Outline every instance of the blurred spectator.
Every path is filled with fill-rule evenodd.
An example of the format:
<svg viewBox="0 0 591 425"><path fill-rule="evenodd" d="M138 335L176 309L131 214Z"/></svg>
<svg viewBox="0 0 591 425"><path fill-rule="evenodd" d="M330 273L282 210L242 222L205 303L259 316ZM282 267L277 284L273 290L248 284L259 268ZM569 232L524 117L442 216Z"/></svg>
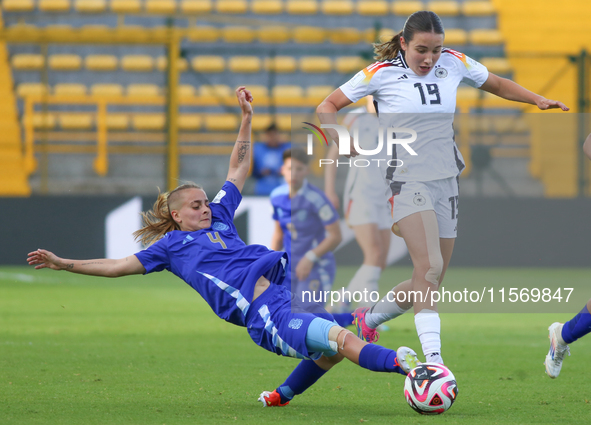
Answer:
<svg viewBox="0 0 591 425"><path fill-rule="evenodd" d="M256 143L254 147L252 176L255 180L254 194L260 196L268 196L275 188L284 183L284 180L280 172L283 161L282 156L284 151L290 147L290 143L284 143L281 139L279 132L275 124L271 124L266 130L264 134L264 139L262 143Z"/></svg>

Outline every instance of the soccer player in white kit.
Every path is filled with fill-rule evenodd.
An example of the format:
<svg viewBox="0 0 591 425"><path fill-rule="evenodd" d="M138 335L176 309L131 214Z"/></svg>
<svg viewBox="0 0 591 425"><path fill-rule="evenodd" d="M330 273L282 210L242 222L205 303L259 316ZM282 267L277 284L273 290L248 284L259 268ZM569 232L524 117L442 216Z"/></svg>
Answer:
<svg viewBox="0 0 591 425"><path fill-rule="evenodd" d="M557 108L569 110L562 102L549 100L526 89L512 81L492 74L483 65L461 53L444 47L444 30L440 18L432 11L419 11L408 18L402 31L387 42L374 45L377 62L364 69L326 98L316 109L322 124L335 124L337 111L367 95L373 95L382 127L397 127L398 134L385 136L397 139L409 138L409 128L416 132L416 142L395 145L387 169L381 161L380 167L389 187L388 198L395 230L403 237L408 248L414 267L411 279L397 285L385 298L366 310L359 309L353 314L359 335L369 342L377 339L376 326L414 308L416 328L427 362L444 363L441 354L440 322L436 303L431 302L429 292L437 290L442 281L452 255L457 229L458 177L464 167L464 161L454 141L453 123L458 85L463 82L506 99L536 105L542 110ZM338 140L337 130L329 129L329 133L334 140ZM408 291L418 291L422 296L412 295ZM351 155L357 154L351 141Z"/></svg>

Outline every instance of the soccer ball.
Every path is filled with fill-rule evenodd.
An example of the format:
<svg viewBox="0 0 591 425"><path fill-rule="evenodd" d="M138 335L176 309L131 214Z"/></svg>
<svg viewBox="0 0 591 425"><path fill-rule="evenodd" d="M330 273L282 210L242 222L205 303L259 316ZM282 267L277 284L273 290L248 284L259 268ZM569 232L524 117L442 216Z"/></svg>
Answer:
<svg viewBox="0 0 591 425"><path fill-rule="evenodd" d="M434 363L424 363L410 371L406 378L405 382L404 391L405 399L412 409L421 414L428 415L435 415L440 414L449 409L456 399L458 392L457 384L454 376L448 368L440 364Z"/></svg>

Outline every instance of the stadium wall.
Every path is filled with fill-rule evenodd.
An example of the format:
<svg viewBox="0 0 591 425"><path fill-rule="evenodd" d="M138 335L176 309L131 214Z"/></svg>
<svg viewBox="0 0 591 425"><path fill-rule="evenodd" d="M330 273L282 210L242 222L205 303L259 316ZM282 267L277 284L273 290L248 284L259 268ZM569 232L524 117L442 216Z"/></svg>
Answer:
<svg viewBox="0 0 591 425"><path fill-rule="evenodd" d="M589 249L591 199L554 200L542 199L482 198L462 199L459 233L452 262L455 266L512 267L591 267L591 255ZM130 202L130 197L114 196L72 197L46 197L34 196L30 198L0 198L0 210L4 211L5 219L0 222L0 265L25 265L26 254L37 248L46 248L66 258L101 258L106 256L106 224L109 214ZM236 219L236 225L243 239L250 242L260 242L265 238L261 232L261 222L269 226L270 207L263 199L246 197ZM354 241L337 251L337 261L342 264L360 264L362 256ZM141 206L145 210L151 207L154 198L142 198ZM398 263L411 264L407 256Z"/></svg>

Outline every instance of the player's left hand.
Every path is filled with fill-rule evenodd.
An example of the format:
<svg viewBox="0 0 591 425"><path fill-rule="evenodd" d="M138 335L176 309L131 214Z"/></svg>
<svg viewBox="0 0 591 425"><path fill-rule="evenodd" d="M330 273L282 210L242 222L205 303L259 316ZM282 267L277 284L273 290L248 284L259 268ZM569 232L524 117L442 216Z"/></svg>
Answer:
<svg viewBox="0 0 591 425"><path fill-rule="evenodd" d="M296 276L299 281L304 281L309 275L314 265L314 263L308 259L306 258L302 258L297 265L295 270Z"/></svg>
<svg viewBox="0 0 591 425"><path fill-rule="evenodd" d="M241 107L242 113L248 115L253 113L252 105L251 104L253 100L253 96L249 90L247 90L245 86L241 86L236 89L236 93L240 107Z"/></svg>
<svg viewBox="0 0 591 425"><path fill-rule="evenodd" d="M561 102L553 100L542 98L537 103L537 105L540 110L555 109L560 109L564 111L568 111L570 109Z"/></svg>

